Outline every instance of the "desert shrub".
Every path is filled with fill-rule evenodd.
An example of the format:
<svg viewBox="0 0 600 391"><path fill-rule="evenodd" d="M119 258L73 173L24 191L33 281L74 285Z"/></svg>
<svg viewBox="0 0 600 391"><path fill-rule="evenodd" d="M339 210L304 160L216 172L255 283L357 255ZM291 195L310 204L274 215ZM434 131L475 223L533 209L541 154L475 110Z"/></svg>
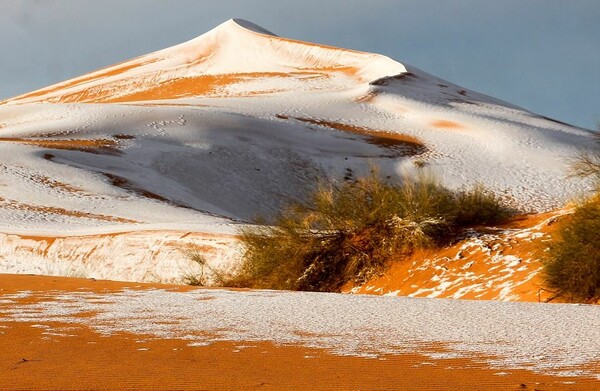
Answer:
<svg viewBox="0 0 600 391"><path fill-rule="evenodd" d="M584 178L588 177L592 179L596 187L596 188L600 188L600 154L594 154L586 152L579 155L575 160L571 162L571 175L574 176Z"/></svg>
<svg viewBox="0 0 600 391"><path fill-rule="evenodd" d="M558 236L550 247L548 254L544 263L544 278L547 286L555 291L557 295L572 301L589 302L597 301L600 297L600 195L596 195L577 206L573 215L559 229Z"/></svg>
<svg viewBox="0 0 600 391"><path fill-rule="evenodd" d="M227 284L227 276L222 272L210 266L207 261L204 255L193 249L188 249L186 252L187 257L199 267L199 271L189 271L182 276L182 282L187 285L196 286L207 286L211 282L216 285L221 286Z"/></svg>
<svg viewBox="0 0 600 391"><path fill-rule="evenodd" d="M570 161L571 177L590 178L595 186L596 192L600 191L600 145L600 123L598 126L598 130L595 134L596 147L596 151L592 152L585 151L579 154L575 159Z"/></svg>
<svg viewBox="0 0 600 391"><path fill-rule="evenodd" d="M455 223L459 226L465 226L481 224L492 224L506 220L513 212L501 201L499 197L487 189L483 185L479 184L469 191L463 191L456 194L457 199L456 204L456 212Z"/></svg>
<svg viewBox="0 0 600 391"><path fill-rule="evenodd" d="M238 274L229 281L230 285L260 288L320 291L337 291L347 282L363 282L382 271L390 259L406 255L417 249L443 244L455 237L465 225L496 222L509 215L496 197L479 187L474 190L456 193L447 189L431 176L423 175L416 179L405 178L401 185L393 185L381 179L376 169L370 176L338 185L332 183L322 184L305 204L292 204L282 212L273 225L244 228L241 233L241 239L246 248L244 259Z"/></svg>
<svg viewBox="0 0 600 391"><path fill-rule="evenodd" d="M591 178L595 188L594 194L588 199L582 202L576 207L573 215L563 223L558 232L558 237L554 239L550 247L544 263L544 277L547 287L556 291L556 296L565 298L572 301L587 302L594 302L600 300L600 156L600 152L587 152L579 155L577 159L571 163L571 175L582 178ZM599 135L596 141L600 141Z"/></svg>

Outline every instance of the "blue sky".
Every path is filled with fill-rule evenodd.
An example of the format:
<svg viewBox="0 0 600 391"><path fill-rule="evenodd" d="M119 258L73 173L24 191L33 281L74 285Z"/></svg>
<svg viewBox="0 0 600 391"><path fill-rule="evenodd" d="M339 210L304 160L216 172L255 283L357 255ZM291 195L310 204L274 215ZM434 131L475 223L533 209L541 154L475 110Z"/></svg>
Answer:
<svg viewBox="0 0 600 391"><path fill-rule="evenodd" d="M543 115L588 128L596 128L600 120L600 0L409 0L297 0L293 1L251 0L174 0L0 0L0 100L194 38L232 17L247 19L281 36L354 49L381 53L457 84L507 101Z"/></svg>

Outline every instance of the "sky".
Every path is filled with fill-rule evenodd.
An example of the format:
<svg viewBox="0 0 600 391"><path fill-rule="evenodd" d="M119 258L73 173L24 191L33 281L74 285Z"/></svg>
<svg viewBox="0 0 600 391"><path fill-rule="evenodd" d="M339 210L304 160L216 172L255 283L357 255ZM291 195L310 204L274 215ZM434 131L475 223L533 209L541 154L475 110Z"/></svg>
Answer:
<svg viewBox="0 0 600 391"><path fill-rule="evenodd" d="M244 0L0 0L0 99L8 98L191 39L232 18L246 19L284 37L383 54L464 87L496 97L549 117L590 129L596 129L600 123L600 0Z"/></svg>

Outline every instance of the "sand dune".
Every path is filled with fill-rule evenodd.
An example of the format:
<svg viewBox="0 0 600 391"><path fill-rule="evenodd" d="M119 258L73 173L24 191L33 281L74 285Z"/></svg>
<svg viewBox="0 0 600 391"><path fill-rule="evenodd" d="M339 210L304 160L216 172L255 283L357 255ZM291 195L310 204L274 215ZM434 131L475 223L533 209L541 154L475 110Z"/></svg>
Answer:
<svg viewBox="0 0 600 391"><path fill-rule="evenodd" d="M386 56L282 38L245 20L230 20L192 40L14 98L0 103L0 237L3 242L0 272L81 273L91 277L174 282L182 270L194 266L185 255L164 244L183 234L235 236L239 228L259 216L271 219L287 202L304 200L321 179L360 178L374 163L392 180L428 169L450 188L459 189L480 183L523 212L543 212L559 208L591 188L588 182L568 177L570 159L593 148L593 133L545 118L493 98L463 88ZM459 262L464 273L445 275L438 273L445 258L453 259L459 251L414 260L414 270L425 266L421 261L432 258L429 271L417 273L420 279L438 283L409 288L414 283L394 274L393 283L372 282L360 291L471 298L532 299L530 285L537 270L532 256L514 255L522 261L511 278L495 266L472 255ZM207 250L205 255L216 264L233 264L240 256L233 239L215 253ZM159 267L151 249L158 247L173 259ZM470 276L479 267L500 273L489 278ZM506 286L501 278L524 281ZM510 240L510 235L498 234L497 240ZM88 246L97 239L99 248ZM53 238L51 242L32 238Z"/></svg>

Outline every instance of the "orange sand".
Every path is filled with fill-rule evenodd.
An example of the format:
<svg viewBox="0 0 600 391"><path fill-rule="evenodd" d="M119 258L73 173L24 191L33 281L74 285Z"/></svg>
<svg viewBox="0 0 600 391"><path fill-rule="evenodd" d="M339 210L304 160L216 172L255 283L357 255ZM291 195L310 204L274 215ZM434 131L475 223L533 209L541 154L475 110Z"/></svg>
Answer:
<svg viewBox="0 0 600 391"><path fill-rule="evenodd" d="M468 299L491 300L506 299L502 297L507 282L513 286L510 292L511 300L526 301L544 301L553 297L552 293L544 289L540 271L542 267L541 258L548 239L557 229L556 220L563 218L562 211L548 213L518 216L501 228L527 229L545 236L533 240L496 233L498 237L486 239L487 250L498 247L490 253L477 246L461 250L466 241L461 241L444 249L431 249L418 251L407 258L393 262L383 275L375 278L361 286L356 292L370 294L384 294L395 292L401 296L427 297L436 292L440 292L434 297ZM512 272L504 272L505 266L502 262L496 263L492 260L492 255L500 253L505 256L513 255L522 259L521 263L512 268ZM451 285L443 290L439 287L442 281L451 281ZM350 290L353 286L347 285L344 290Z"/></svg>
<svg viewBox="0 0 600 391"><path fill-rule="evenodd" d="M247 73L241 74L205 75L193 77L175 79L153 85L140 91L128 95L124 95L113 98L110 89L103 95L97 95L89 99L77 97L77 101L92 102L116 103L136 101L171 99L215 94L220 89L228 85L236 83L245 78L252 77L291 77L287 74L265 73ZM61 99L71 99L68 95Z"/></svg>
<svg viewBox="0 0 600 391"><path fill-rule="evenodd" d="M32 180L40 184L62 192L76 194L89 194L82 189L76 186L68 184L67 183L55 180L47 176L39 174L29 176Z"/></svg>
<svg viewBox="0 0 600 391"><path fill-rule="evenodd" d="M0 197L0 208L12 210L25 210L38 213L43 213L66 216L80 218L85 218L111 222L128 223L137 223L137 221L125 218L92 213L87 212L70 210L59 207L36 205L20 202L13 200Z"/></svg>
<svg viewBox="0 0 600 391"><path fill-rule="evenodd" d="M42 96L50 94L54 92L82 85L88 82L99 79L114 76L147 64L157 61L158 60L154 60L143 62L133 62L136 60L127 60L127 61L105 68L99 70L71 80L57 84L19 96L14 100L19 100Z"/></svg>
<svg viewBox="0 0 600 391"><path fill-rule="evenodd" d="M414 137L408 135L377 130L355 125L347 124L324 120L297 117L296 120L330 128L337 130L360 135L368 136L372 143L383 147L390 148L401 146L410 148L414 154L422 153L426 149L422 141ZM284 118L286 116L279 116L280 118Z"/></svg>
<svg viewBox="0 0 600 391"><path fill-rule="evenodd" d="M122 103L173 99L200 96L221 96L223 90L226 86L258 78L285 78L330 77L332 71L351 75L355 69L347 67L336 67L332 68L322 68L300 69L296 72L285 73L275 72L259 72L224 74L210 74L165 80L152 83L143 81L138 83L129 79L117 80L91 87L46 98L46 93L60 92L64 87L60 85L46 91L39 91L14 99L17 100L39 96L41 100L56 103ZM255 92L240 95L253 95L274 92L272 91L253 91ZM82 79L96 80L98 76L87 76ZM78 85L83 83L75 80L71 84ZM147 75L147 79L152 79L155 75ZM128 90L136 91L128 94ZM116 70L110 73L120 73Z"/></svg>
<svg viewBox="0 0 600 391"><path fill-rule="evenodd" d="M0 142L24 144L50 149L69 150L74 150L86 152L104 153L115 154L119 153L116 141L111 139L74 139L70 140L56 139L42 139L20 138L8 138L0 138Z"/></svg>
<svg viewBox="0 0 600 391"><path fill-rule="evenodd" d="M337 65L323 66L317 65L305 68L298 68L297 72L282 73L272 72L237 73L227 74L209 74L161 81L157 80L161 72L148 72L141 77L142 83L126 77L95 86L85 87L92 82L120 75L130 70L159 61L159 58L141 61L142 57L101 69L71 80L60 83L16 97L11 101L16 102L26 99L37 98L41 101L68 103L118 103L153 100L172 99L197 96L214 95L226 85L237 83L246 79L265 77L294 77L298 75L320 77L330 77L332 73L342 73L355 78L359 70L355 67L341 64ZM196 58L181 66L180 69L190 68L203 63L219 50L218 45L210 45L198 50L195 54ZM337 51L341 49L329 46L309 43L285 38L266 36L273 46L283 42L309 47L314 46ZM136 92L115 97L115 92L121 93L126 90L142 88ZM73 88L77 91L60 93ZM363 53L356 51L344 49L348 52ZM255 93L269 93L269 91L258 91Z"/></svg>
<svg viewBox="0 0 600 391"><path fill-rule="evenodd" d="M464 129L463 125L452 121L444 120L437 120L432 122L431 121L431 125L438 128L449 129Z"/></svg>
<svg viewBox="0 0 600 391"><path fill-rule="evenodd" d="M203 389L212 390L235 389L358 389L381 390L395 389L408 390L595 390L600 385L597 380L582 378L562 378L536 374L523 370L493 370L475 360L461 359L447 359L433 360L419 354L385 356L379 359L336 356L325 350L307 348L300 346L278 346L268 342L219 342L208 346L190 347L182 340L148 340L139 335L125 334L103 336L82 325L46 323L54 327L70 327L66 336L43 335L44 329L33 328L26 322L4 321L0 318L0 344L0 389L137 389ZM122 283L51 277L0 275L0 296L22 290L59 294L63 291L115 292L123 288L146 289L166 286L151 284Z"/></svg>

